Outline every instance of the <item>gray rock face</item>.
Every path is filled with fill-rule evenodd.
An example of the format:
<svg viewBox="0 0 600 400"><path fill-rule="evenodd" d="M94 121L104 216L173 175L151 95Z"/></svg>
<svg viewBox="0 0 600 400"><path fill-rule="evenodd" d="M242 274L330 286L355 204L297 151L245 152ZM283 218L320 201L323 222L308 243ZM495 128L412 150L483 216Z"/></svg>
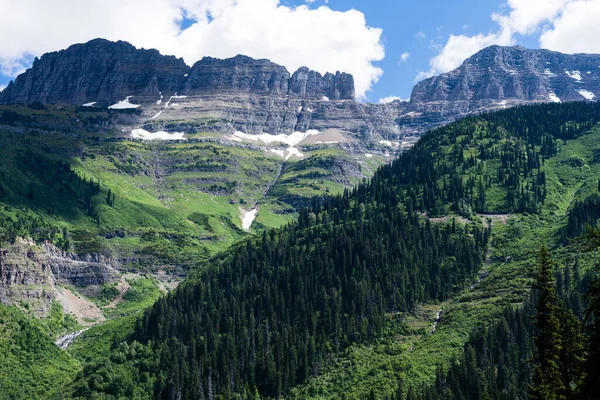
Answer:
<svg viewBox="0 0 600 400"><path fill-rule="evenodd" d="M352 75L338 72L335 74L328 73L324 76L317 72L310 70L306 67L302 67L293 74L289 82L289 95L301 98L318 99L326 98L332 100L351 100L355 98L354 79Z"/></svg>
<svg viewBox="0 0 600 400"><path fill-rule="evenodd" d="M50 303L57 297L56 285L91 286L117 281L120 277L110 261L102 257L96 256L88 256L82 257L62 251L48 242L40 246L28 240L18 239L15 244L6 246L0 249L0 303L11 305L21 301L29 304L37 315L43 315L48 311Z"/></svg>
<svg viewBox="0 0 600 400"><path fill-rule="evenodd" d="M108 103L119 101L128 96L157 96L160 91L169 94L176 92L189 69L182 59L178 59L172 56L163 56L156 50L140 50L125 42L111 42L100 38L84 44L76 44L65 50L49 53L34 61L33 66L24 73L18 76L0 95L0 104L28 104L33 102L63 104L83 104L91 102Z"/></svg>
<svg viewBox="0 0 600 400"><path fill-rule="evenodd" d="M224 94L251 94L271 96L286 96L288 92L289 73L286 68L266 60L256 60L245 56L239 55L235 57L223 60L210 57L206 57L194 64L179 93L183 95L199 95L206 96Z"/></svg>
<svg viewBox="0 0 600 400"><path fill-rule="evenodd" d="M302 68L291 77L287 69L268 60L257 60L241 55L223 60L210 57L205 57L190 68L183 61L172 56L163 56L156 50L137 49L125 41L113 42L102 39L96 39L84 44L76 44L65 50L49 53L34 61L33 66L10 83L6 89L0 93L0 104L29 104L35 102L55 104L83 104L96 102L100 105L110 105L129 97L135 98L136 103L152 103L162 96L168 98L176 93L180 95L209 96L234 94L311 99L326 97L333 99L354 99L354 81L352 76L345 73L327 74L323 76L317 72Z"/></svg>
<svg viewBox="0 0 600 400"><path fill-rule="evenodd" d="M596 100L600 93L600 55L575 54L569 55L543 50L531 50L520 47L491 46L470 57L456 70L420 82L414 88L409 102L395 102L388 104L364 104L355 101L354 82L352 75L341 73L322 75L303 66L291 75L285 68L268 60L257 60L241 55L225 60L205 57L190 68L174 57L162 56L155 50L138 50L126 43L96 40L62 51L45 55L0 94L0 104L27 103L33 102L81 104L94 101L107 105L132 95L136 104L143 104L141 116L131 115L127 121L120 121L124 128L149 122L165 129L181 129L188 133L204 131L259 133L290 133L296 131L336 129L369 144L376 138L401 142L404 137L417 135L467 115L519 105L544 102ZM161 93L164 98L178 93L177 101L157 103Z"/></svg>
<svg viewBox="0 0 600 400"><path fill-rule="evenodd" d="M520 47L509 47L491 46L470 57L458 68L451 72L427 79L419 83L414 87L411 98L411 105L422 106L439 102L467 102L467 110L474 111L481 107L487 108L495 102L547 102L591 100L600 94L600 55L584 54L569 55L545 50L533 50Z"/></svg>

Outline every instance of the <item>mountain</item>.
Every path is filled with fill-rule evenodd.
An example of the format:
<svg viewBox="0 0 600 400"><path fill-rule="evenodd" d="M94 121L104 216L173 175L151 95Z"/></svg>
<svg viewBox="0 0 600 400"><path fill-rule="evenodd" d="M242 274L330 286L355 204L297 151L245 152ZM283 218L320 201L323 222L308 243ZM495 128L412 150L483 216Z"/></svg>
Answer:
<svg viewBox="0 0 600 400"><path fill-rule="evenodd" d="M520 47L491 46L470 57L456 70L419 82L413 89L410 101L387 104L364 104L355 102L354 81L352 75L338 72L322 75L305 67L291 74L283 67L268 60L257 60L241 55L225 60L205 57L190 68L180 59L161 55L155 50L139 50L127 43L96 39L84 44L74 45L65 50L44 55L0 94L0 104L53 103L102 106L140 104L140 114L128 123L136 125L152 123L158 128L195 130L189 126L189 119L211 119L211 124L201 128L226 133L241 131L248 134L269 133L274 134L313 130L333 130L361 142L363 149L368 143L391 142L391 151L414 142L411 136L418 135L467 115L530 103L593 100L600 95L600 56L588 54L569 55L545 50L533 50Z"/></svg>
<svg viewBox="0 0 600 400"><path fill-rule="evenodd" d="M75 397L84 398L105 394L150 393L157 398L243 397L350 398L381 398L438 380L443 387L446 371L465 342L477 348L477 359L466 350L471 372L481 368L490 381L477 384L496 388L492 398L505 398L505 393L527 394L527 360L531 353L531 326L520 305L527 300L538 249L543 243L557 250L563 265L577 263L577 273L560 288L581 312L583 283L593 281L594 255L579 254L578 248L564 236L569 215L574 213L576 202L597 195L600 164L597 159L600 104L570 103L521 107L464 119L424 135L418 143L392 163L380 168L371 179L342 194L314 201L309 209L301 212L296 222L249 239L210 259L208 269L189 278L186 283L148 309L132 331L112 346L111 355L89 364L75 386ZM495 358L486 358L484 338L500 338L504 343L511 340L510 329L518 336L518 343L492 344ZM436 312L428 319L418 315L430 303ZM526 376L511 375L510 369L518 367ZM457 364L452 371L464 373ZM495 379L500 369L504 378Z"/></svg>
<svg viewBox="0 0 600 400"><path fill-rule="evenodd" d="M463 114L536 102L559 102L593 100L600 95L600 55L588 54L575 54L571 55L545 50L532 50L520 46L512 47L492 46L482 50L469 58L457 69L422 81L414 87L411 97L411 103L424 109L437 109L449 114L456 113Z"/></svg>
<svg viewBox="0 0 600 400"><path fill-rule="evenodd" d="M267 60L255 60L242 55L223 60L205 57L190 68L183 61L172 56L163 56L156 50L137 49L129 43L121 41L113 42L102 39L96 39L86 43L74 45L65 50L44 54L40 59L36 58L31 68L16 78L0 95L0 104L30 104L36 102L44 104L82 104L95 103L109 105L120 101L128 97L147 102L176 94L192 96L226 94L248 94L274 96L288 96L306 99L321 99L326 96L335 99L354 99L354 83L352 75L342 73L322 75L303 67L291 76L285 68Z"/></svg>
<svg viewBox="0 0 600 400"><path fill-rule="evenodd" d="M74 391L86 399L94 393L133 398L155 393L170 398L185 394L197 398L240 393L297 398L381 398L395 391L401 382L421 388L445 376L436 366L449 367L465 344L479 343L482 337L470 334L501 317L507 306L520 305L529 292L536 249L542 242L558 251L560 265L578 265L582 272L571 290L582 295L594 261L568 241L600 217L595 208L598 179L598 104L591 102L555 104L539 95L542 84L564 97L560 84L596 91L582 61L586 56L564 56L568 73L551 69L547 80L531 89L511 92L515 77L526 88L547 61L543 51L496 47L483 50L455 72L440 76L408 102L365 104L355 101L349 74L321 74L302 68L293 74L271 62L240 56L225 60L206 58L180 71L182 61L125 44L98 40L44 57L1 94L0 111L0 302L10 305L0 327L16 333L0 345L25 344L5 366L21 365L26 382L44 381L44 387L31 384L21 397L48 398L64 381L48 381L32 363L26 321L53 321L53 315L72 311L77 315L48 332L40 357L54 358L56 338L95 324L62 354L68 363L63 380L75 381ZM499 93L479 89L494 86L494 68L514 68ZM517 57L541 58L530 68L515 68ZM511 105L529 105L481 115L470 115ZM94 74L93 64L99 66L94 79L106 84L81 83ZM492 377L505 366L495 364L484 371ZM139 71L138 58L148 60L148 71ZM87 62L87 54L99 54L104 61ZM113 47L128 57L112 58ZM169 293L145 314L162 292ZM569 300L583 310L584 299ZM12 382L9 374L0 372L0 379ZM19 397L18 383L8 387ZM27 104L12 104L17 96ZM426 128L444 125L424 135Z"/></svg>
<svg viewBox="0 0 600 400"><path fill-rule="evenodd" d="M121 100L130 95L141 96L152 96L161 91L175 94L189 69L182 60L171 56L163 56L158 51L138 49L124 41L112 42L100 39L96 39L84 44L76 44L65 50L45 54L40 58L35 59L31 68L16 78L0 95L0 104L29 104L34 102L56 104L82 104L92 102L109 102L115 99Z"/></svg>

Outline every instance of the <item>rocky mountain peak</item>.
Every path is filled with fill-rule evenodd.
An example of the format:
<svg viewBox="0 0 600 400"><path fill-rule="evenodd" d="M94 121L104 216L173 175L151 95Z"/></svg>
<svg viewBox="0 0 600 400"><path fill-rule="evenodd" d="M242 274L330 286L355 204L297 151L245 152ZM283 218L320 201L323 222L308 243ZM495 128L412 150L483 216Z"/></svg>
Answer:
<svg viewBox="0 0 600 400"><path fill-rule="evenodd" d="M129 96L152 96L159 92L172 93L180 86L189 68L184 61L173 56L163 56L156 50L137 49L129 43L121 41L113 42L102 39L96 39L86 43L73 45L65 50L45 54L40 58L35 60L31 68L16 78L0 95L0 104L29 103L83 104L90 102L109 102Z"/></svg>
<svg viewBox="0 0 600 400"><path fill-rule="evenodd" d="M354 81L351 75L343 73L321 75L305 68L291 76L285 67L264 59L255 59L242 55L226 59L204 57L190 68L181 58L161 55L157 50L138 49L124 41L113 42L103 39L95 39L86 43L73 45L65 50L45 54L34 62L31 68L16 78L0 95L0 104L29 104L35 102L61 104L80 104L95 103L108 105L121 101L127 97L134 97L137 104L154 102L162 96L171 96L175 94L194 96L235 95L252 95L314 99L329 98L339 100L354 100Z"/></svg>
<svg viewBox="0 0 600 400"><path fill-rule="evenodd" d="M544 50L532 50L520 46L504 47L494 45L482 50L465 60L461 66L454 70L422 81L414 87L411 98L411 102L426 103L445 101L467 101L474 102L473 107L482 107L478 102L487 101L505 101L550 102L592 100L600 94L600 55L578 54L570 55Z"/></svg>

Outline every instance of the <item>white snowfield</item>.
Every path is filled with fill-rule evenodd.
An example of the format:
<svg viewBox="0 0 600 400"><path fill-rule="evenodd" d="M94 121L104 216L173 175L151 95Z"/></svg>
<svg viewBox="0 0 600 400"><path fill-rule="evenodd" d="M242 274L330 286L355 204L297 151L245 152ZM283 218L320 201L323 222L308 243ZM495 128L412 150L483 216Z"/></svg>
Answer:
<svg viewBox="0 0 600 400"><path fill-rule="evenodd" d="M258 208L255 208L249 211L243 211L242 209L243 214L242 221L242 226L244 230L249 231L252 224L256 217L258 212Z"/></svg>
<svg viewBox="0 0 600 400"><path fill-rule="evenodd" d="M582 80L581 74L580 71L575 71L577 70L571 71L566 71L565 69L565 73L571 78L578 82Z"/></svg>
<svg viewBox="0 0 600 400"><path fill-rule="evenodd" d="M81 106L85 107L91 107L95 105L97 103L95 102L88 102L90 103L86 103Z"/></svg>
<svg viewBox="0 0 600 400"><path fill-rule="evenodd" d="M133 96L129 96L123 100L119 102L108 107L110 109L134 109L140 107L140 105L133 104L129 102L129 99Z"/></svg>
<svg viewBox="0 0 600 400"><path fill-rule="evenodd" d="M594 93L588 90L582 89L583 90L578 90L578 93L582 95L585 99L590 100L594 100L595 96L596 97Z"/></svg>
<svg viewBox="0 0 600 400"><path fill-rule="evenodd" d="M295 146L300 143L308 137L314 135L321 133L317 130L309 130L305 132L295 132L289 135L282 134L274 135L266 133L255 135L248 134L238 131L228 138L231 140L238 142L248 141L253 142L261 142L265 144L278 143L282 143L287 145L288 149L270 149L269 151L287 160L293 156L296 156L301 158L305 156Z"/></svg>
<svg viewBox="0 0 600 400"><path fill-rule="evenodd" d="M557 103L561 103L561 101L560 99L555 93L551 92L549 94L549 99L553 102Z"/></svg>
<svg viewBox="0 0 600 400"><path fill-rule="evenodd" d="M387 146L392 148L396 148L400 145L399 144L398 142L393 142L386 140L382 140L378 142L380 143L379 144Z"/></svg>
<svg viewBox="0 0 600 400"><path fill-rule="evenodd" d="M269 149L270 152L278 155L282 158L285 158L285 150L281 149Z"/></svg>
<svg viewBox="0 0 600 400"><path fill-rule="evenodd" d="M366 153L365 156L367 158L372 158L373 156L373 154Z"/></svg>
<svg viewBox="0 0 600 400"><path fill-rule="evenodd" d="M169 140L186 140L183 132L174 132L170 133L165 131L149 132L145 130L140 128L141 129L136 129L132 130L131 135L132 139L140 139L149 141L158 140L168 141Z"/></svg>

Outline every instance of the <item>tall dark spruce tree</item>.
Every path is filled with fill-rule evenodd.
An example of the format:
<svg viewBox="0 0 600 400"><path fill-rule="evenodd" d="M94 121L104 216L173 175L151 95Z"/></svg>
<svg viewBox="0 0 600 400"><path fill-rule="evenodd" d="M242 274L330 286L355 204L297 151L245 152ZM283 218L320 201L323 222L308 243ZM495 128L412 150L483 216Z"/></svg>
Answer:
<svg viewBox="0 0 600 400"><path fill-rule="evenodd" d="M588 305L585 318L589 335L586 351L586 359L584 367L585 371L585 376L583 385L581 398L587 400L596 400L600 399L600 278L596 278L590 285L587 293ZM588 228L587 234L583 238L587 250L592 251L600 248L600 229L596 228Z"/></svg>
<svg viewBox="0 0 600 400"><path fill-rule="evenodd" d="M562 381L559 365L561 352L563 345L560 333L561 329L560 325L558 301L553 272L553 262L547 248L543 247L539 254L539 270L535 280L534 287L537 293L536 335L533 339L537 349L535 360L535 367L533 375L533 382L530 388L530 398L540 400L565 400L565 386Z"/></svg>

